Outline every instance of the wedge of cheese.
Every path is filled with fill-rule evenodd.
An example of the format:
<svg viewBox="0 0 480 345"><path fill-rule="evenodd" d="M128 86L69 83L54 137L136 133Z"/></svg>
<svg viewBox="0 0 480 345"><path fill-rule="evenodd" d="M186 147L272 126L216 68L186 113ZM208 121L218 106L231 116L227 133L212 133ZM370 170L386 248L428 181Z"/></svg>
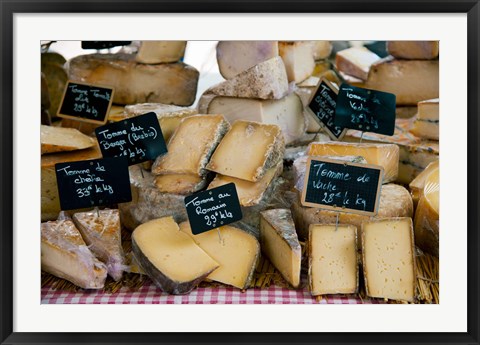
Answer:
<svg viewBox="0 0 480 345"><path fill-rule="evenodd" d="M439 53L439 41L387 41L386 46L389 54L397 58L402 59L434 59L438 57Z"/></svg>
<svg viewBox="0 0 480 345"><path fill-rule="evenodd" d="M417 110L417 106L399 106L397 107L396 108L396 118L399 119L403 119L410 118L414 117L417 113L418 109Z"/></svg>
<svg viewBox="0 0 480 345"><path fill-rule="evenodd" d="M410 182L409 187L415 207L417 206L419 200L423 194L424 189L427 178L431 172L439 168L439 159L431 163L414 179Z"/></svg>
<svg viewBox="0 0 480 345"><path fill-rule="evenodd" d="M141 41L140 47L139 47L135 58L137 62L147 64L152 64L165 63L176 62L180 60L184 55L187 41Z"/></svg>
<svg viewBox="0 0 480 345"><path fill-rule="evenodd" d="M299 287L300 283L301 263L301 247L299 242L290 210L286 209L272 209L261 212L260 231L260 238L262 251L270 261L281 274L289 284L295 288Z"/></svg>
<svg viewBox="0 0 480 345"><path fill-rule="evenodd" d="M168 174L166 175L159 175L155 177L155 185L160 192L167 193L179 194L184 195L188 195L204 188L207 184L206 179L193 174Z"/></svg>
<svg viewBox="0 0 480 345"><path fill-rule="evenodd" d="M317 41L313 41L313 56L315 60L327 59L330 55L333 47L330 41L320 40L315 40Z"/></svg>
<svg viewBox="0 0 480 345"><path fill-rule="evenodd" d="M207 169L226 176L229 176L253 182L259 181L266 173L270 169L275 166L282 160L285 150L285 142L280 127L273 125L249 121L238 120L233 123L231 128L224 137L213 154L211 159L207 166Z"/></svg>
<svg viewBox="0 0 480 345"><path fill-rule="evenodd" d="M315 60L313 54L313 46L312 41L279 41L279 53L285 65L289 82L293 82L298 83L306 79L311 76L315 67Z"/></svg>
<svg viewBox="0 0 480 345"><path fill-rule="evenodd" d="M77 56L69 61L69 78L73 81L84 82L90 84L103 85L115 88L113 102L117 104L129 104L151 102L189 106L195 101L199 73L196 69L181 62L164 64L149 65L136 62L134 54L92 54Z"/></svg>
<svg viewBox="0 0 480 345"><path fill-rule="evenodd" d="M94 139L83 134L75 129L41 125L41 154L68 151L80 150L89 148L95 145L95 141Z"/></svg>
<svg viewBox="0 0 480 345"><path fill-rule="evenodd" d="M379 61L371 66L368 78L365 84L366 88L392 93L396 95L396 103L398 106L405 105L415 105L420 101L439 97L439 60L395 60L390 56Z"/></svg>
<svg viewBox="0 0 480 345"><path fill-rule="evenodd" d="M363 268L366 292L368 296L372 297L413 302L415 298L416 288L416 282L415 263L413 231L411 218L392 218L373 221L367 221L362 224L362 244Z"/></svg>
<svg viewBox="0 0 480 345"><path fill-rule="evenodd" d="M307 152L309 156L359 156L364 157L368 164L381 165L384 169L384 178L383 183L395 181L398 175L399 153L399 149L397 145L389 144L378 144L356 143L336 142L318 143L314 142L309 145Z"/></svg>
<svg viewBox="0 0 480 345"><path fill-rule="evenodd" d="M428 139L439 140L439 98L436 99L422 101L418 103L418 113L416 117L411 130L410 131L415 135L421 138Z"/></svg>
<svg viewBox="0 0 480 345"><path fill-rule="evenodd" d="M323 210L318 208L304 207L300 201L301 195L297 192L292 204L291 208L297 231L299 238L304 239L308 238L308 229L311 224L335 224L338 215L339 224L347 224L356 226L360 233L362 223L372 218L371 217L363 215ZM380 200L378 214L371 219L378 219L392 217L413 217L413 204L411 196L407 189L399 185L393 184L384 184L381 189Z"/></svg>
<svg viewBox="0 0 480 345"><path fill-rule="evenodd" d="M122 278L123 272L126 268L125 261L125 257L122 246L121 239L121 227L119 213L117 209L106 209L102 210L95 210L91 211L74 213L72 218L75 224L89 248L98 259L106 264L108 273L116 282Z"/></svg>
<svg viewBox="0 0 480 345"><path fill-rule="evenodd" d="M221 96L264 99L279 99L285 97L289 92L288 81L285 66L281 58L277 56L268 60L262 62L246 70L227 80L208 89L206 92Z"/></svg>
<svg viewBox="0 0 480 345"><path fill-rule="evenodd" d="M167 154L158 157L152 167L152 173L157 175L166 174L189 174L203 176L207 173L205 168L212 154L223 137L230 127L228 123L222 115L195 115L184 119L179 126L170 139L167 147L168 151Z"/></svg>
<svg viewBox="0 0 480 345"><path fill-rule="evenodd" d="M359 284L359 273L357 259L357 227L350 225L331 225L311 224L309 230L308 247L309 255L308 278L310 292L314 296L330 294L344 294L357 293Z"/></svg>
<svg viewBox="0 0 480 345"><path fill-rule="evenodd" d="M432 170L426 178L422 196L421 196L416 209L414 226L415 230L415 242L418 247L427 252L438 257L439 255L439 174L439 168L437 167Z"/></svg>
<svg viewBox="0 0 480 345"><path fill-rule="evenodd" d="M132 250L137 261L143 270L162 291L171 294L184 294L188 293L210 274L219 267L219 264L197 245L190 236L179 230L179 226L175 222L171 216L158 219L152 220L137 227L132 234Z"/></svg>
<svg viewBox="0 0 480 345"><path fill-rule="evenodd" d="M242 98L221 97L217 97L213 99L208 108L208 113L215 114L223 114L227 120L231 123L239 119L277 125L281 128L285 141L287 145L297 140L305 133L306 127L306 122L302 102L297 94L291 93L290 95L278 100L262 100Z"/></svg>
<svg viewBox="0 0 480 345"><path fill-rule="evenodd" d="M87 246L78 230L75 226L72 220L66 219L61 220L45 222L41 224L41 264L42 270L63 279L65 279L82 288L87 289L103 289L107 273L107 269L105 265L94 256Z"/></svg>
<svg viewBox="0 0 480 345"><path fill-rule="evenodd" d="M271 59L278 56L278 45L277 41L220 41L217 46L216 50L218 66L221 74L225 79L229 79L233 78L244 71L267 60Z"/></svg>
<svg viewBox="0 0 480 345"><path fill-rule="evenodd" d="M240 289L247 289L250 285L252 279L260 257L260 245L257 239L253 236L242 230L232 226L224 226L193 236L189 222L184 222L179 225L181 231L189 235L201 249L202 249L219 264L218 268L206 277L210 280L233 286Z"/></svg>
<svg viewBox="0 0 480 345"><path fill-rule="evenodd" d="M347 49L342 50L336 53L335 61L337 69L342 72L348 75L364 80L368 80L368 75L371 65L380 60L379 56L368 49L364 47L352 47Z"/></svg>

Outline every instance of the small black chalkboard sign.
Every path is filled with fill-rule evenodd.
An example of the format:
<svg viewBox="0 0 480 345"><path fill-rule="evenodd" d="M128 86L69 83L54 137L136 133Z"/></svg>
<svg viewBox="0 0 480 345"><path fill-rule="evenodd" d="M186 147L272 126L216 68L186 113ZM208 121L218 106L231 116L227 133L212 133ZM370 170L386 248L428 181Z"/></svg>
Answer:
<svg viewBox="0 0 480 345"><path fill-rule="evenodd" d="M127 159L123 157L117 158L109 158L81 161L63 163L59 163L55 165L56 176L61 208L63 210L68 210L87 207L109 205L131 201L132 199Z"/></svg>
<svg viewBox="0 0 480 345"><path fill-rule="evenodd" d="M95 132L103 157L113 157L124 156L128 158L129 165L137 164L145 161L154 159L159 156L165 154L167 150L166 144L156 115L153 111L145 114L96 128Z"/></svg>
<svg viewBox="0 0 480 345"><path fill-rule="evenodd" d="M81 44L82 49L98 49L96 50L102 49L106 49L119 46L123 46L128 45L132 43L132 41L82 41Z"/></svg>
<svg viewBox="0 0 480 345"><path fill-rule="evenodd" d="M366 132L373 132L386 135L394 135L396 111L396 96L390 93L356 87L343 83L338 94L335 116L335 125L341 126Z"/></svg>
<svg viewBox="0 0 480 345"><path fill-rule="evenodd" d="M338 87L323 78L321 78L318 86L309 103L308 107L306 108L317 122L326 130L331 139L336 140L340 140L344 135L346 131L346 128L339 126L334 123L334 119L338 92Z"/></svg>
<svg viewBox="0 0 480 345"><path fill-rule="evenodd" d="M342 212L348 212L372 216L377 213L382 182L384 172L383 167L375 165L353 163L319 157L309 157L307 163L307 167L302 197L302 204L306 206L320 208Z"/></svg>
<svg viewBox="0 0 480 345"><path fill-rule="evenodd" d="M206 231L241 220L243 216L241 209L235 184L230 183L225 185L188 196L184 200L189 220L193 234L199 234Z"/></svg>
<svg viewBox="0 0 480 345"><path fill-rule="evenodd" d="M88 122L98 124L104 124L107 122L108 116L112 103L114 92L113 88L105 87L107 86L92 85L69 81L68 81L65 88L61 104L56 115L62 118L69 118L85 122Z"/></svg>

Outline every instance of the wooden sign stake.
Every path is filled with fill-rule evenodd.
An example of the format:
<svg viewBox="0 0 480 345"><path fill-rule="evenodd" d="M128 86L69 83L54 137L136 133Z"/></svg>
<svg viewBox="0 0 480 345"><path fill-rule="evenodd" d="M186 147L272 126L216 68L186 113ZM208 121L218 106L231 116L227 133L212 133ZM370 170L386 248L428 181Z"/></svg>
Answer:
<svg viewBox="0 0 480 345"><path fill-rule="evenodd" d="M362 143L362 139L363 139L364 132L362 130L359 143Z"/></svg>

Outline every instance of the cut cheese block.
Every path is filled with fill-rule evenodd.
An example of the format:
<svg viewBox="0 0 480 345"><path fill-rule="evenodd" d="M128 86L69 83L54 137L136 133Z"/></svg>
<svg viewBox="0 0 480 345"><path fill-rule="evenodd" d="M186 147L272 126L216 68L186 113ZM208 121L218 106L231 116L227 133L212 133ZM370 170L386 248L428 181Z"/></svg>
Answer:
<svg viewBox="0 0 480 345"><path fill-rule="evenodd" d="M439 41L387 41L386 46L389 54L397 58L402 59L434 59L438 57L439 53Z"/></svg>
<svg viewBox="0 0 480 345"><path fill-rule="evenodd" d="M171 193L175 194L188 195L192 193L196 192L202 189L206 186L206 179L192 174L169 174L167 175L160 175L155 177L155 184L159 191L165 193Z"/></svg>
<svg viewBox="0 0 480 345"><path fill-rule="evenodd" d="M380 60L379 56L368 49L364 47L352 47L347 49L337 52L335 58L336 68L340 71L348 75L358 78L362 80L367 80L369 71L372 64Z"/></svg>
<svg viewBox="0 0 480 345"><path fill-rule="evenodd" d="M339 70L338 69L338 73L341 78L348 84L357 87L364 87L365 81L365 80L359 78L351 75L346 74L343 72Z"/></svg>
<svg viewBox="0 0 480 345"><path fill-rule="evenodd" d="M195 101L199 73L196 69L181 62L175 63L151 65L141 64L135 61L135 54L93 54L77 56L69 61L69 78L74 81L83 82L90 84L103 85L115 88L113 102L117 104L129 104L151 102L189 106Z"/></svg>
<svg viewBox="0 0 480 345"><path fill-rule="evenodd" d="M282 160L285 150L285 142L280 127L274 125L266 124L250 121L237 120L233 124L218 146L207 166L208 170L214 171L220 174L254 182L259 181L266 173L270 169L275 166Z"/></svg>
<svg viewBox="0 0 480 345"><path fill-rule="evenodd" d="M437 167L430 172L425 181L425 185L423 190L423 194L420 198L415 215L415 242L418 247L427 252L438 257L439 255L439 168Z"/></svg>
<svg viewBox="0 0 480 345"><path fill-rule="evenodd" d="M333 47L330 41L320 40L315 40L317 41L313 41L313 56L315 60L327 59L330 55Z"/></svg>
<svg viewBox="0 0 480 345"><path fill-rule="evenodd" d="M416 207L419 200L423 193L427 177L429 176L432 171L439 168L439 159L431 163L414 179L410 182L409 187L415 207Z"/></svg>
<svg viewBox="0 0 480 345"><path fill-rule="evenodd" d="M223 114L228 121L232 123L239 119L277 125L281 128L286 144L296 141L305 133L306 125L302 102L297 94L293 93L279 100L262 100L241 98L221 97L214 98L209 105L208 109L208 113L215 114Z"/></svg>
<svg viewBox="0 0 480 345"><path fill-rule="evenodd" d="M357 293L359 284L359 273L357 259L357 227L350 225L331 225L311 224L309 231L308 247L309 253L309 258L308 279L310 292L313 296L329 294L344 294Z"/></svg>
<svg viewBox="0 0 480 345"><path fill-rule="evenodd" d="M293 82L298 83L306 79L311 76L315 67L315 60L313 54L313 46L312 41L279 41L279 53L285 65L289 82Z"/></svg>
<svg viewBox="0 0 480 345"><path fill-rule="evenodd" d="M167 154L158 157L152 167L152 173L159 175L162 174L189 174L203 176L208 172L204 169L212 154L223 137L230 127L228 123L222 115L195 115L184 119L172 136L167 146L168 150Z"/></svg>
<svg viewBox="0 0 480 345"><path fill-rule="evenodd" d="M179 61L184 55L187 41L142 41L139 48L135 58L137 62L147 64L153 64L175 62Z"/></svg>
<svg viewBox="0 0 480 345"><path fill-rule="evenodd" d="M410 131L415 135L421 138L428 139L439 140L439 98L430 100L423 101L418 103L418 113L416 117L411 130Z"/></svg>
<svg viewBox="0 0 480 345"><path fill-rule="evenodd" d="M283 162L279 162L276 167L271 168L266 173L259 181L255 182L248 181L228 176L218 174L208 187L209 190L229 183L233 183L235 184L239 200L241 206L252 206L258 204L262 199L266 190L274 178L278 177L282 173L283 167Z"/></svg>
<svg viewBox="0 0 480 345"><path fill-rule="evenodd" d="M41 221L56 220L60 210L60 204L57 183L55 168L55 164L68 162L103 158L97 144L92 147L87 149L69 152L62 152L44 155L41 158Z"/></svg>
<svg viewBox="0 0 480 345"><path fill-rule="evenodd" d="M288 81L284 63L278 56L260 63L240 73L231 79L227 80L208 89L206 92L221 96L247 98L270 99L279 99L287 95L289 90L288 85Z"/></svg>
<svg viewBox="0 0 480 345"><path fill-rule="evenodd" d="M300 238L305 240L308 236L308 229L311 224L335 224L338 215L338 220L340 224L348 224L356 226L360 230L363 222L372 218L368 216L349 213L337 212L302 206L301 201L301 194L297 192L291 207L292 213L296 226L297 232ZM407 189L399 185L393 184L382 185L378 212L372 219L377 219L391 217L413 217L413 204L411 196Z"/></svg>
<svg viewBox="0 0 480 345"><path fill-rule="evenodd" d="M107 273L107 267L95 257L84 242L80 233L71 220L65 219L62 220L52 221L46 222L41 224L41 264L42 270L63 279L65 279L82 288L87 289L103 289Z"/></svg>
<svg viewBox="0 0 480 345"><path fill-rule="evenodd" d="M117 209L106 209L102 210L96 210L84 212L74 213L72 218L87 245L92 252L98 259L106 264L108 273L116 282L122 278L123 272L126 268L125 261L125 257L122 246L121 239L121 227L119 213Z"/></svg>
<svg viewBox="0 0 480 345"><path fill-rule="evenodd" d="M382 166L384 169L384 178L383 183L395 181L398 175L399 153L399 149L397 145L389 144L378 144L356 143L335 142L319 143L312 142L308 148L308 156L360 156L364 157L368 164L372 164Z"/></svg>
<svg viewBox="0 0 480 345"><path fill-rule="evenodd" d="M184 200L185 196L180 194L166 193L161 192L154 184L154 177L150 172L145 170L139 165L129 166L130 184L132 195L132 201L127 203L122 203L118 204L120 215L121 224L127 229L132 231L141 224L151 220L167 216L172 216L176 222L181 222L187 220L187 215Z"/></svg>
<svg viewBox="0 0 480 345"><path fill-rule="evenodd" d="M261 212L260 233L260 238L262 251L279 272L280 272L287 282L295 288L299 287L300 283L301 263L301 247L299 242L290 210L284 209L272 209Z"/></svg>
<svg viewBox="0 0 480 345"><path fill-rule="evenodd" d="M179 230L180 229L171 216L150 221L139 226L132 232L132 249L135 257L141 267L157 286L163 291L170 294L184 294L188 293L192 290L211 273L220 266L219 264L197 245L190 236Z"/></svg>
<svg viewBox="0 0 480 345"><path fill-rule="evenodd" d="M438 60L396 60L391 57L387 57L379 61L371 66L368 78L365 84L366 88L392 93L396 95L396 105L415 105L420 101L439 97L439 64Z"/></svg>
<svg viewBox="0 0 480 345"><path fill-rule="evenodd" d="M89 148L95 145L95 141L94 139L83 134L75 129L41 125L41 154L58 152L79 150Z"/></svg>
<svg viewBox="0 0 480 345"><path fill-rule="evenodd" d="M372 297L413 302L415 297L416 289L416 281L414 247L413 231L411 218L391 218L381 220L364 222L362 226L362 243L363 265L366 292L368 296Z"/></svg>
<svg viewBox="0 0 480 345"><path fill-rule="evenodd" d="M233 78L242 72L265 61L278 56L278 45L277 41L220 41L217 46L217 60L220 72L225 79L229 79Z"/></svg>
<svg viewBox="0 0 480 345"><path fill-rule="evenodd" d="M233 286L240 289L247 289L250 285L253 276L260 257L260 245L258 241L255 237L240 229L230 226L224 226L193 236L189 222L184 222L179 225L181 231L189 235L201 249L202 249L213 259L219 264L219 267L206 277L210 280Z"/></svg>

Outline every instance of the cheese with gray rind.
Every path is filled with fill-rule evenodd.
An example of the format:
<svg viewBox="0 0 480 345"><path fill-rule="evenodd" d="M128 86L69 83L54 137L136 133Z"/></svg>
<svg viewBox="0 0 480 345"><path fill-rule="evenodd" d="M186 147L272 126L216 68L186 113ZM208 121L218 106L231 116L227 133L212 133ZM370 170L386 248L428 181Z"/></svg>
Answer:
<svg viewBox="0 0 480 345"><path fill-rule="evenodd" d="M187 41L141 41L140 47L139 47L135 58L137 62L147 64L170 63L179 61L184 55Z"/></svg>

